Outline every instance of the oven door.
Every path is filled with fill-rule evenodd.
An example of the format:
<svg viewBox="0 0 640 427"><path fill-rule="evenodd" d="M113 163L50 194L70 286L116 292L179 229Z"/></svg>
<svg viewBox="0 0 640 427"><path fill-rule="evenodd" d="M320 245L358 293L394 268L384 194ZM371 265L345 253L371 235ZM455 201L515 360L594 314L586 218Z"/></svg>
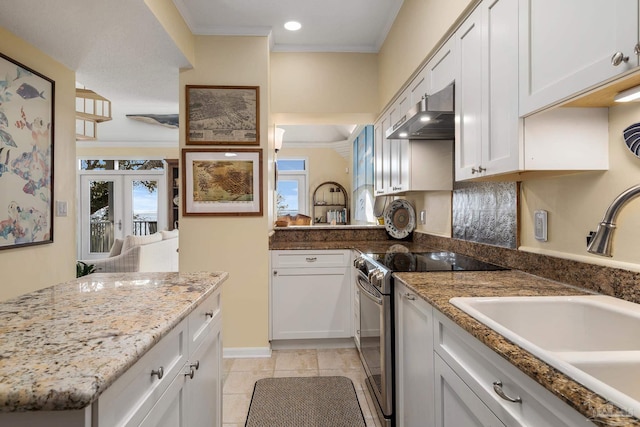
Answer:
<svg viewBox="0 0 640 427"><path fill-rule="evenodd" d="M360 290L360 354L367 376L367 382L379 407L378 409L386 419L392 417L393 399L392 392L393 388L392 371L391 318L391 295L383 295L372 285L368 281L362 274L358 274L357 283Z"/></svg>

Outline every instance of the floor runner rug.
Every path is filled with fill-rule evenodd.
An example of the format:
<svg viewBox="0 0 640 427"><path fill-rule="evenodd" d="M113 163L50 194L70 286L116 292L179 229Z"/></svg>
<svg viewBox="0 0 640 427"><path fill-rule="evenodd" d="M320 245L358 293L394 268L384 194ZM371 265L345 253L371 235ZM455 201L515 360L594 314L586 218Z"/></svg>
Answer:
<svg viewBox="0 0 640 427"><path fill-rule="evenodd" d="M340 376L330 377L303 377L267 378L258 380L255 385L245 427L365 427L365 422L352 381L348 378Z"/></svg>

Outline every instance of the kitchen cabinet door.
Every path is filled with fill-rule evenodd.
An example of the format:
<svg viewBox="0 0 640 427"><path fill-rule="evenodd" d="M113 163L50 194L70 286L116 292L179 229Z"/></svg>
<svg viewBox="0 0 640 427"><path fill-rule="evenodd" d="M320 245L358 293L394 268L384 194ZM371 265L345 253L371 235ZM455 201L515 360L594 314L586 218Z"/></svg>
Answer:
<svg viewBox="0 0 640 427"><path fill-rule="evenodd" d="M458 63L456 48L455 37L452 37L447 40L433 57L429 61L426 66L427 93L432 94L443 89L454 81L456 77L456 67Z"/></svg>
<svg viewBox="0 0 640 427"><path fill-rule="evenodd" d="M311 251L286 250L284 251L271 251L272 274L271 279L271 339L301 339L346 338L352 337L353 305L353 290L352 286L353 268L351 264L351 250L333 250Z"/></svg>
<svg viewBox="0 0 640 427"><path fill-rule="evenodd" d="M456 48L458 53L458 61L455 94L456 123L455 142L455 172L456 180L466 179L475 175L477 168L481 163L481 151L483 135L483 122L485 110L483 106L482 92L483 84L483 61L487 61L482 54L483 47L481 11L479 6L463 23L455 35Z"/></svg>
<svg viewBox="0 0 640 427"><path fill-rule="evenodd" d="M435 364L436 385L435 390L435 415L437 427L458 427L462 426L469 427L493 427L506 426L496 416L438 355L435 355Z"/></svg>
<svg viewBox="0 0 640 427"><path fill-rule="evenodd" d="M400 283L396 282L395 296L396 314L396 384L397 394L396 399L397 427L411 427L415 426L432 427L434 423L434 383L433 322L432 307Z"/></svg>
<svg viewBox="0 0 640 427"><path fill-rule="evenodd" d="M384 194L383 165L383 141L385 140L384 136L383 123L384 120L379 120L374 126L374 195L376 196Z"/></svg>
<svg viewBox="0 0 640 427"><path fill-rule="evenodd" d="M188 393L189 427L222 427L222 333L221 329L222 319L218 318L210 327L206 337L189 359L189 368L194 370L193 378L188 378Z"/></svg>
<svg viewBox="0 0 640 427"><path fill-rule="evenodd" d="M638 0L601 1L595 0L519 0L520 28L519 47L520 83L520 115L524 116L555 103L632 69L638 65L638 59L633 49L638 41ZM630 59L615 66L612 62L612 57L618 52Z"/></svg>
<svg viewBox="0 0 640 427"><path fill-rule="evenodd" d="M486 0L480 4L456 34L457 46L459 53L458 78L456 82L456 108L458 116L456 147L456 179L461 180L516 171L520 169L521 146L522 138L520 134L521 120L518 115L518 4L517 0Z"/></svg>
<svg viewBox="0 0 640 427"><path fill-rule="evenodd" d="M401 192L409 190L409 180L410 172L409 168L410 162L409 140L388 140L390 147L390 183L391 187L387 192L394 193ZM406 114L410 107L410 91L406 89L390 110L390 117L391 127L395 124Z"/></svg>

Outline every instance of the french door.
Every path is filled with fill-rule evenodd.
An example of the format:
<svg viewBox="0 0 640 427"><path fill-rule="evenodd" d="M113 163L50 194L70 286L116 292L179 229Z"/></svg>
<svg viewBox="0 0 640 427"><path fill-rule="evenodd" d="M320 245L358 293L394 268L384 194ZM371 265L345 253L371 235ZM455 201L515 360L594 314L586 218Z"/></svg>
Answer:
<svg viewBox="0 0 640 427"><path fill-rule="evenodd" d="M106 172L94 174L81 174L80 179L80 218L79 255L80 259L91 259L104 258L109 252L116 238L122 238L127 235L145 235L154 233L166 227L166 209L160 208L167 205L164 174L162 172L154 174L146 173L114 173Z"/></svg>

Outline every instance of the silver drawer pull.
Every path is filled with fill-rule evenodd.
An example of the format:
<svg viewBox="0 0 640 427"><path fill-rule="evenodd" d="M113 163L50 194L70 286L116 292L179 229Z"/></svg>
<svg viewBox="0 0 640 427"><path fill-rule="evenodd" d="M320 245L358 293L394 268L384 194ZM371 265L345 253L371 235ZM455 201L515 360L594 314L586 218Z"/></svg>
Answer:
<svg viewBox="0 0 640 427"><path fill-rule="evenodd" d="M515 398L510 397L505 394L502 388L503 385L501 381L497 381L493 382L493 388L496 394L497 394L503 399L513 403L522 403L522 399L519 396Z"/></svg>
<svg viewBox="0 0 640 427"><path fill-rule="evenodd" d="M194 369L197 370L199 369L199 366L200 364L198 359L196 362L189 365L191 369L192 368L196 368Z"/></svg>
<svg viewBox="0 0 640 427"><path fill-rule="evenodd" d="M405 294L405 298L411 301L414 301L416 299L415 296L410 293L406 293L408 294Z"/></svg>
<svg viewBox="0 0 640 427"><path fill-rule="evenodd" d="M206 312L205 313L205 318L208 317L209 317L213 318L214 314L214 312L212 311L208 311Z"/></svg>
<svg viewBox="0 0 640 427"><path fill-rule="evenodd" d="M157 376L158 379L162 379L164 375L164 371L162 365L159 369L151 371L151 376Z"/></svg>
<svg viewBox="0 0 640 427"><path fill-rule="evenodd" d="M193 379L195 372L194 368L192 367L190 367L189 370L189 372L184 374L185 377L190 377L188 378Z"/></svg>
<svg viewBox="0 0 640 427"><path fill-rule="evenodd" d="M317 261L317 257L306 257L306 261L309 262L313 262Z"/></svg>

